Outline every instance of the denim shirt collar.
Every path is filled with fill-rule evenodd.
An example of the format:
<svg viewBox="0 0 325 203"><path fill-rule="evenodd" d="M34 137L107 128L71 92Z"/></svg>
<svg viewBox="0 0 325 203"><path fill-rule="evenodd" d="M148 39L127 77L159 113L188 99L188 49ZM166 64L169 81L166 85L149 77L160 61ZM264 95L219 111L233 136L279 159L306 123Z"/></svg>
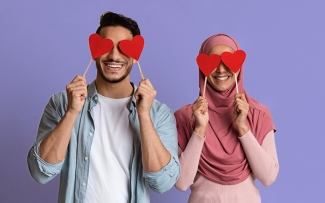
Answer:
<svg viewBox="0 0 325 203"><path fill-rule="evenodd" d="M89 110L93 108L93 107L97 105L98 101L98 94L95 82L95 80L90 84L88 86L88 96L87 98L90 103L90 108ZM134 95L135 91L136 93L137 87L134 83L130 82L133 88L133 92L132 97L130 108L131 112L136 106L136 100Z"/></svg>

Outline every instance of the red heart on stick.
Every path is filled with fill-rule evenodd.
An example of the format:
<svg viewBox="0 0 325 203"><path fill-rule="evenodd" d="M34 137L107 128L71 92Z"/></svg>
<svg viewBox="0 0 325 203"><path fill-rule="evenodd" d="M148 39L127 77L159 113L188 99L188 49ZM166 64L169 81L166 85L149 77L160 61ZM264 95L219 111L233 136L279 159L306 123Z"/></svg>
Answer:
<svg viewBox="0 0 325 203"><path fill-rule="evenodd" d="M209 56L203 53L201 54L199 54L196 59L198 65L200 69L206 77L209 76L214 69L217 68L220 62L220 56L216 54L213 54Z"/></svg>
<svg viewBox="0 0 325 203"><path fill-rule="evenodd" d="M138 35L136 35L131 41L129 40L122 40L119 44L119 46L122 52L127 55L138 61L142 52L144 45L144 39L142 36Z"/></svg>
<svg viewBox="0 0 325 203"><path fill-rule="evenodd" d="M246 53L242 50L238 50L233 53L227 52L223 52L221 56L221 59L224 64L235 73L241 68L244 62L246 57Z"/></svg>
<svg viewBox="0 0 325 203"><path fill-rule="evenodd" d="M92 59L98 58L99 57L106 53L108 53L113 48L114 44L112 40L110 39L102 39L98 34L94 33L89 36L89 44L90 50L92 57Z"/></svg>

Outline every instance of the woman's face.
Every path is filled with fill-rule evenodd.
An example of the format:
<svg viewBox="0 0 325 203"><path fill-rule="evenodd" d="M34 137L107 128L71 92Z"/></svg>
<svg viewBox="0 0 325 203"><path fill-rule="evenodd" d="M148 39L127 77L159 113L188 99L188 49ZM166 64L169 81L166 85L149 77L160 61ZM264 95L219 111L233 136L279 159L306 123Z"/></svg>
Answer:
<svg viewBox="0 0 325 203"><path fill-rule="evenodd" d="M216 90L221 92L226 90L230 88L231 86L235 81L235 76L233 72L228 68L227 68L223 62L221 61L218 67L208 76L207 80L209 85ZM207 54L207 55L218 54L220 57L223 52L228 52L233 53L234 51L233 49L226 45L217 45L213 47L212 47Z"/></svg>

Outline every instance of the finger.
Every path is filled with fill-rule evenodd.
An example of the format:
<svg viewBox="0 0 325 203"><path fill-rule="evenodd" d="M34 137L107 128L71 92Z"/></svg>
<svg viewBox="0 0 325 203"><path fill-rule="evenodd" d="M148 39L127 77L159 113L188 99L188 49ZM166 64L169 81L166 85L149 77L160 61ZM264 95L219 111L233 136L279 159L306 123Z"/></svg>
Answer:
<svg viewBox="0 0 325 203"><path fill-rule="evenodd" d="M194 110L193 113L196 115L204 114L204 107L202 106L200 106Z"/></svg>
<svg viewBox="0 0 325 203"><path fill-rule="evenodd" d="M148 94L153 93L154 90L147 86L142 84L143 85L140 85L137 89L138 93L141 94Z"/></svg>
<svg viewBox="0 0 325 203"><path fill-rule="evenodd" d="M78 79L75 80L71 83L66 86L66 89L72 87L82 86L87 87L86 81L81 79L82 80L76 80Z"/></svg>
<svg viewBox="0 0 325 203"><path fill-rule="evenodd" d="M249 104L245 101L240 99L237 100L233 103L237 103L235 104L242 106L246 108L249 108Z"/></svg>
<svg viewBox="0 0 325 203"><path fill-rule="evenodd" d="M197 105L194 109L193 107L193 111L198 112L201 114L203 114L207 113L208 109L206 104L204 102L199 105Z"/></svg>
<svg viewBox="0 0 325 203"><path fill-rule="evenodd" d="M137 90L138 90L138 93L147 97L155 97L157 93L156 90L146 85L143 85L139 86Z"/></svg>
<svg viewBox="0 0 325 203"><path fill-rule="evenodd" d="M236 105L235 103L234 108L234 112L236 113L240 113L237 103Z"/></svg>
<svg viewBox="0 0 325 203"><path fill-rule="evenodd" d="M76 76L75 77L71 82L72 83L78 81L84 81L86 84L86 78L82 76L78 75Z"/></svg>
<svg viewBox="0 0 325 203"><path fill-rule="evenodd" d="M145 91L154 93L155 91L155 89L154 89L149 86L145 84L141 84L138 89L140 90L138 91Z"/></svg>
<svg viewBox="0 0 325 203"><path fill-rule="evenodd" d="M153 86L149 79L146 78L146 80L145 78L143 82L145 82L145 84L152 88L153 88Z"/></svg>
<svg viewBox="0 0 325 203"><path fill-rule="evenodd" d="M239 103L244 105L249 106L249 105L246 100L245 100L242 98L235 98L234 104L235 103Z"/></svg>
<svg viewBox="0 0 325 203"><path fill-rule="evenodd" d="M87 88L83 86L79 86L75 87L71 87L67 89L67 92L71 93L75 91L82 91L87 92Z"/></svg>
<svg viewBox="0 0 325 203"><path fill-rule="evenodd" d="M242 93L242 98L246 103L247 101L244 93Z"/></svg>
<svg viewBox="0 0 325 203"><path fill-rule="evenodd" d="M140 87L147 90L147 91L151 91L151 92L155 94L153 95L156 95L156 91L151 84L150 86L146 78L145 80L146 81L142 81L139 83L139 87Z"/></svg>
<svg viewBox="0 0 325 203"><path fill-rule="evenodd" d="M142 86L140 85L146 86L148 82L148 80L146 79L144 79L139 82L139 86Z"/></svg>
<svg viewBox="0 0 325 203"><path fill-rule="evenodd" d="M247 114L249 110L249 106L241 104L237 103L239 104L236 104L235 108L237 112L243 114Z"/></svg>
<svg viewBox="0 0 325 203"><path fill-rule="evenodd" d="M68 92L79 91L83 91L87 92L87 88L82 86L78 86L76 87L71 87L67 89Z"/></svg>
<svg viewBox="0 0 325 203"><path fill-rule="evenodd" d="M197 101L191 106L195 109L196 109L200 107L207 108L207 104L206 101L202 100L198 101Z"/></svg>
<svg viewBox="0 0 325 203"><path fill-rule="evenodd" d="M137 102L138 101L141 99L141 95L136 91L134 95Z"/></svg>
<svg viewBox="0 0 325 203"><path fill-rule="evenodd" d="M240 99L247 102L246 98L244 93L239 93L235 95L235 100L238 99Z"/></svg>
<svg viewBox="0 0 325 203"><path fill-rule="evenodd" d="M84 81L78 81L71 83L66 86L67 88L70 87L76 87L80 86L87 87L87 86Z"/></svg>
<svg viewBox="0 0 325 203"><path fill-rule="evenodd" d="M74 98L81 98L82 99L87 97L87 91L81 90L76 90L71 92L71 96Z"/></svg>
<svg viewBox="0 0 325 203"><path fill-rule="evenodd" d="M196 104L203 102L207 104L207 100L203 97L201 96L197 97L199 98L193 103Z"/></svg>
<svg viewBox="0 0 325 203"><path fill-rule="evenodd" d="M70 84L69 84L65 87L67 91L68 90L74 88L82 88L86 90L87 90L87 85L83 84L83 82L78 82Z"/></svg>
<svg viewBox="0 0 325 203"><path fill-rule="evenodd" d="M135 94L137 100L145 99L149 99L155 96L155 92L154 92L151 90L149 90L143 87L138 87L138 88Z"/></svg>
<svg viewBox="0 0 325 203"><path fill-rule="evenodd" d="M234 107L234 111L238 113L242 113L240 112L245 109L244 106L246 106L242 104L241 101L235 101L233 107Z"/></svg>

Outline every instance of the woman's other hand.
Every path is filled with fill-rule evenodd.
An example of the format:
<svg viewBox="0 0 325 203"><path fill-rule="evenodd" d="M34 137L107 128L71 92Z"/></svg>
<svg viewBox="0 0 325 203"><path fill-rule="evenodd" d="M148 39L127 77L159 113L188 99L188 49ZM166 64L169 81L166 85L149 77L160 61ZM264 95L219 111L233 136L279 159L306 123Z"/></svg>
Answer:
<svg viewBox="0 0 325 203"><path fill-rule="evenodd" d="M241 93L237 93L239 94L236 94L233 105L234 107L234 119L237 127L238 133L239 131L239 136L241 136L248 132L249 129L246 124L246 121L249 109L249 105L245 97L245 94Z"/></svg>

